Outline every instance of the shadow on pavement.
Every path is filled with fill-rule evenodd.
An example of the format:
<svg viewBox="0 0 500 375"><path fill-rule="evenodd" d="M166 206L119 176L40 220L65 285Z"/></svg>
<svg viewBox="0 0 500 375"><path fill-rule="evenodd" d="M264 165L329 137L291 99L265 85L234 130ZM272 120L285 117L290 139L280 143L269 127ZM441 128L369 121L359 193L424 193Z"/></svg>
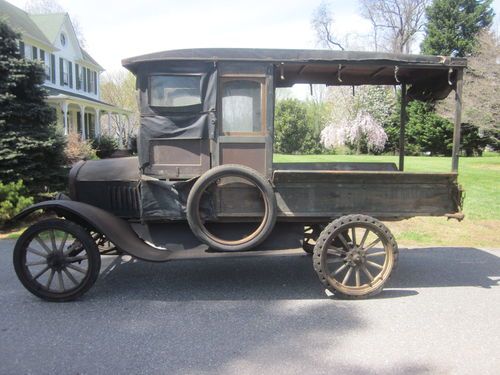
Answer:
<svg viewBox="0 0 500 375"><path fill-rule="evenodd" d="M91 298L107 298L125 293L139 299L170 300L269 300L292 299L324 299L328 297L312 268L310 256L298 254L293 256L285 256L203 259L188 260L159 264L140 262L121 264L98 282ZM413 288L467 286L488 288L498 285L500 274L500 258L486 251L472 248L424 248L420 249L401 249L398 267L385 289L377 298L397 298L413 296L419 293Z"/></svg>
<svg viewBox="0 0 500 375"><path fill-rule="evenodd" d="M472 248L461 248L436 247L432 248L404 249L400 250L399 265L388 286L398 288L452 287L459 286L467 286L488 288L499 285L500 273L500 257L483 250Z"/></svg>

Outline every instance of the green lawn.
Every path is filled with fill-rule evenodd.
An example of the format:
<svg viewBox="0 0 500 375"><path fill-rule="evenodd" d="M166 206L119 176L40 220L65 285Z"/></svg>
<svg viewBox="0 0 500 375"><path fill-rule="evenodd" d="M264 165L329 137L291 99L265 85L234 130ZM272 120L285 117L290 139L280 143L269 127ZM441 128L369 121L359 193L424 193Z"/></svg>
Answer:
<svg viewBox="0 0 500 375"><path fill-rule="evenodd" d="M392 231L400 246L405 247L420 246L454 246L500 248L500 156L491 154L482 157L466 158L461 158L459 165L459 182L466 191L464 206L465 219L461 222L440 217L418 217L404 221L386 223ZM274 155L274 162L393 162L398 164L398 156L341 155ZM409 172L449 172L451 168L451 157L405 157L405 170Z"/></svg>
<svg viewBox="0 0 500 375"><path fill-rule="evenodd" d="M464 188L466 193L464 205L464 212L469 219L500 220L500 155L479 157L461 158L459 162L459 182ZM398 164L398 156L348 155L279 155L274 155L274 162L393 162ZM413 157L405 157L405 171L412 172L449 172L451 168L451 157Z"/></svg>

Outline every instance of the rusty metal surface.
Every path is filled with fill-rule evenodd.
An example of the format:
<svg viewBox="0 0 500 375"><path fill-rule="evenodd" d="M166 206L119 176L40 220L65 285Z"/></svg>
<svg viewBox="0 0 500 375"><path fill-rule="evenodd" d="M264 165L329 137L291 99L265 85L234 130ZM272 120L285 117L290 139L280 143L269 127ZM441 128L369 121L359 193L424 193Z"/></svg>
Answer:
<svg viewBox="0 0 500 375"><path fill-rule="evenodd" d="M119 218L102 209L84 203L67 200L53 200L39 203L29 207L14 218L13 220L20 220L36 210L44 210L54 212L59 216L66 218L92 230L103 234L118 248L139 259L155 262L161 262L170 260L172 252L168 250L160 250L148 245L138 237L127 221Z"/></svg>

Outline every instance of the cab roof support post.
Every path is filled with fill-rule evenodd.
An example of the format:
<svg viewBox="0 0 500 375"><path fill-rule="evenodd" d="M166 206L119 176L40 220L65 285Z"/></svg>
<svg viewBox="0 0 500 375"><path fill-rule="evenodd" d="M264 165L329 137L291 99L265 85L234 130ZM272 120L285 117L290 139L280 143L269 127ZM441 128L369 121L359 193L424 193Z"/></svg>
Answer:
<svg viewBox="0 0 500 375"><path fill-rule="evenodd" d="M462 103L463 79L463 69L458 69L457 71L455 93L455 107L454 130L453 137L452 160L452 172L458 172L458 166L460 149L461 127Z"/></svg>
<svg viewBox="0 0 500 375"><path fill-rule="evenodd" d="M406 91L407 88L405 83L401 83L401 97L400 120L400 126L399 149L399 171L404 171L404 164L405 142L405 138L406 116L406 110L407 98Z"/></svg>

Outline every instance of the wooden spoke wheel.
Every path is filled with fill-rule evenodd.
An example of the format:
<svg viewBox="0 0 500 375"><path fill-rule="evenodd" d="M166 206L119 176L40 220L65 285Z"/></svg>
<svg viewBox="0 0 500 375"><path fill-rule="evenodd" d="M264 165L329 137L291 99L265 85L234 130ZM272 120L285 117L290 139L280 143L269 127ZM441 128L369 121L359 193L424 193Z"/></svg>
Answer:
<svg viewBox="0 0 500 375"><path fill-rule="evenodd" d="M376 219L363 215L348 215L335 220L323 230L315 246L313 258L313 265L322 283L338 297L349 298L361 298L374 295L380 292L390 276L397 263L398 251L397 245L392 235L386 226Z"/></svg>
<svg viewBox="0 0 500 375"><path fill-rule="evenodd" d="M26 289L38 297L51 301L67 301L72 300L82 295L95 283L100 271L100 255L96 243L89 233L82 227L68 220L48 219L37 223L31 226L21 235L16 244L13 256L14 265L17 276Z"/></svg>
<svg viewBox="0 0 500 375"><path fill-rule="evenodd" d="M304 227L303 250L309 254L313 254L316 242L325 226L326 225L320 224L312 224Z"/></svg>

